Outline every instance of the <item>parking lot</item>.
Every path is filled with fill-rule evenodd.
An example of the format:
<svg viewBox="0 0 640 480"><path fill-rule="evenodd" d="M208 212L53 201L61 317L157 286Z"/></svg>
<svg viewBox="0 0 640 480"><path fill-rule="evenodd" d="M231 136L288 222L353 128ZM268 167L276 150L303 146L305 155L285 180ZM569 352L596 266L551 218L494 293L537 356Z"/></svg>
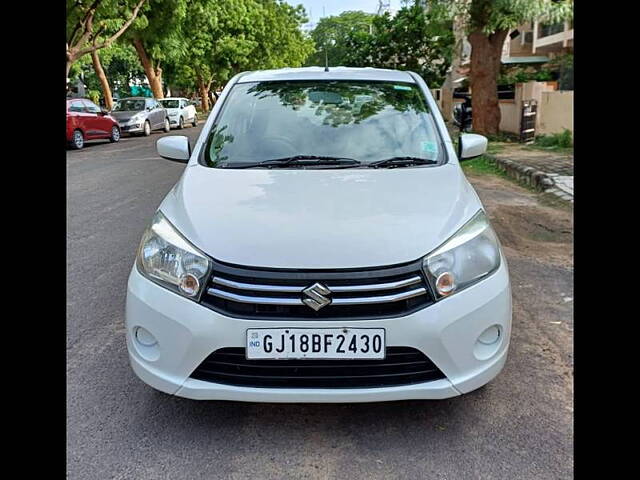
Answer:
<svg viewBox="0 0 640 480"><path fill-rule="evenodd" d="M124 311L126 283L142 233L159 203L181 175L184 165L158 158L154 144L162 135L188 135L194 142L203 124L198 127L145 137L123 138L119 143L88 142L83 150L67 152L67 464L69 479L152 479L329 478L530 479L571 478L573 474L573 320L572 213L567 209L545 204L539 196L504 179L487 175L470 178L482 199L502 243L509 264L513 293L513 329L509 357L502 373L484 388L461 397L438 401L412 401L366 404L262 404L223 402L200 402L172 397L151 389L135 377L128 364L124 333Z"/></svg>

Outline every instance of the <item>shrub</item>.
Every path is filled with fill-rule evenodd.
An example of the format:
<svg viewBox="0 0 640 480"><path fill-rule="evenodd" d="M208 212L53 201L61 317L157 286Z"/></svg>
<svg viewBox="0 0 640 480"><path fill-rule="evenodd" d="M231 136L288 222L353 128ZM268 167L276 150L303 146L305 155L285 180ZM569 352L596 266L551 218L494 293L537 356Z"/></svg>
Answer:
<svg viewBox="0 0 640 480"><path fill-rule="evenodd" d="M573 144L571 131L565 128L562 133L553 134L549 135L543 135L537 136L535 140L535 144L542 147L555 148L571 148Z"/></svg>

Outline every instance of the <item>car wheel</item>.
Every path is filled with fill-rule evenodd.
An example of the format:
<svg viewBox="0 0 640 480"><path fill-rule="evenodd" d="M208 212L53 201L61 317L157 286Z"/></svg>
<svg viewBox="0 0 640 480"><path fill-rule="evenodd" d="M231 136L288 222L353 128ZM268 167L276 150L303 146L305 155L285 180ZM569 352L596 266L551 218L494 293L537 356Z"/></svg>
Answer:
<svg viewBox="0 0 640 480"><path fill-rule="evenodd" d="M148 120L146 120L144 124L144 128L143 133L144 136L149 136L151 133L151 129L150 124Z"/></svg>
<svg viewBox="0 0 640 480"><path fill-rule="evenodd" d="M183 129L184 127L184 120L182 116L179 119L178 129Z"/></svg>
<svg viewBox="0 0 640 480"><path fill-rule="evenodd" d="M165 118L164 125L164 132L166 132L166 133L170 132L170 123L168 118Z"/></svg>
<svg viewBox="0 0 640 480"><path fill-rule="evenodd" d="M119 128L117 126L113 126L111 132L111 137L109 138L110 142L114 143L119 141L121 136Z"/></svg>
<svg viewBox="0 0 640 480"><path fill-rule="evenodd" d="M193 127L196 127L198 122L197 114L196 116L194 113L193 124L192 122Z"/></svg>
<svg viewBox="0 0 640 480"><path fill-rule="evenodd" d="M82 149L84 145L84 138L83 134L80 130L76 130L73 132L73 136L72 140L71 145L73 149Z"/></svg>

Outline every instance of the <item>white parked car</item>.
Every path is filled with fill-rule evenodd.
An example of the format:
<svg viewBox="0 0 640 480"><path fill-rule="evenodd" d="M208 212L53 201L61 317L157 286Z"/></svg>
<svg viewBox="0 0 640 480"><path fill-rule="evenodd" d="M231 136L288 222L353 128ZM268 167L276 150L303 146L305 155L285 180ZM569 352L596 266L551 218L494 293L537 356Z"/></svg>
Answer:
<svg viewBox="0 0 640 480"><path fill-rule="evenodd" d="M156 144L160 156L188 164L180 180L164 199L143 236L129 279L126 306L126 338L132 370L146 383L163 392L187 398L274 402L365 402L410 399L442 399L470 392L486 384L500 372L506 361L511 330L511 290L506 260L479 198L463 174L459 161L484 154L488 140L476 134L462 135L457 153L433 97L422 78L413 72L364 68L308 68L241 73L229 81L193 148L185 136L162 137Z"/></svg>
<svg viewBox="0 0 640 480"><path fill-rule="evenodd" d="M169 116L170 124L171 127L176 127L180 129L184 128L184 124L190 124L195 127L198 121L196 109L192 102L185 98L171 97L160 100L159 101L166 110Z"/></svg>

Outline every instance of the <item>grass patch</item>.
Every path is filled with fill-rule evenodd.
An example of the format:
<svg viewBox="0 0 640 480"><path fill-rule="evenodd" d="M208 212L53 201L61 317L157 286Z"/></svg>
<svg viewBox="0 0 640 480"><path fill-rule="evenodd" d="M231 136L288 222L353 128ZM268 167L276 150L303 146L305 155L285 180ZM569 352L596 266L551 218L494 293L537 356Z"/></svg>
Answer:
<svg viewBox="0 0 640 480"><path fill-rule="evenodd" d="M528 149L551 151L567 154L571 154L573 150L573 141L571 131L565 128L562 133L547 135L541 135L536 137L534 143L527 146Z"/></svg>
<svg viewBox="0 0 640 480"><path fill-rule="evenodd" d="M505 148L504 144L492 142L489 142L488 145L487 149L487 153L491 154L496 153L502 152Z"/></svg>
<svg viewBox="0 0 640 480"><path fill-rule="evenodd" d="M483 174L487 174L496 175L505 178L507 178L506 172L500 169L492 158L485 155L472 159L460 162L461 167L465 173L480 175Z"/></svg>
<svg viewBox="0 0 640 480"><path fill-rule="evenodd" d="M519 139L518 135L512 133L506 132L500 132L495 135L486 135L490 142L511 143L518 143Z"/></svg>
<svg viewBox="0 0 640 480"><path fill-rule="evenodd" d="M490 155L484 155L473 159L460 162L460 164L465 174L478 175L494 175L505 179L534 193L541 193L530 185L510 176L506 171L501 169Z"/></svg>

